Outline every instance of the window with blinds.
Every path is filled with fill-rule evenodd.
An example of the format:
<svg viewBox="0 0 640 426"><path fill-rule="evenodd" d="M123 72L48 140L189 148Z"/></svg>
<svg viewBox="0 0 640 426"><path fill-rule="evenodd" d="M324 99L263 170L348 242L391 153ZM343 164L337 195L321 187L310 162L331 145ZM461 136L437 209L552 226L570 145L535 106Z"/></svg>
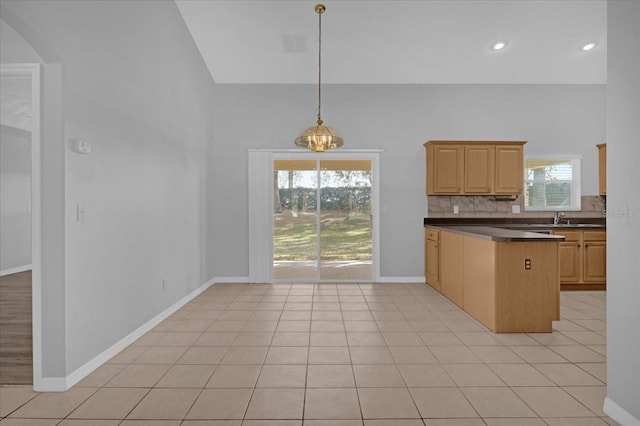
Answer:
<svg viewBox="0 0 640 426"><path fill-rule="evenodd" d="M581 206L580 181L580 159L576 157L558 158L543 158L529 157L525 159L524 194L524 204L526 210L552 211L559 210L580 210Z"/></svg>

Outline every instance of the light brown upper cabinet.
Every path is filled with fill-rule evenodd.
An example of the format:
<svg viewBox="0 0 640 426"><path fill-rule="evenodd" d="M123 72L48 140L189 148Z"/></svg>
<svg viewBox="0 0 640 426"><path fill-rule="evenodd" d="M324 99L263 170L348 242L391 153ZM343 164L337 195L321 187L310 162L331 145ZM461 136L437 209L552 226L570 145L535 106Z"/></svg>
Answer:
<svg viewBox="0 0 640 426"><path fill-rule="evenodd" d="M524 171L523 166L523 143L510 145L497 145L495 148L495 183L494 194L522 194L523 190Z"/></svg>
<svg viewBox="0 0 640 426"><path fill-rule="evenodd" d="M606 151L607 143L597 145L599 156L599 195L606 195L606 159L607 155Z"/></svg>
<svg viewBox="0 0 640 426"><path fill-rule="evenodd" d="M464 147L461 145L439 145L427 146L427 162L428 166L427 189L427 194L457 194L462 193L463 185L464 163Z"/></svg>
<svg viewBox="0 0 640 426"><path fill-rule="evenodd" d="M492 192L494 185L494 172L495 150L494 146L488 145L464 145L464 193L469 194L488 194Z"/></svg>
<svg viewBox="0 0 640 426"><path fill-rule="evenodd" d="M427 195L491 195L502 194L517 195L522 194L524 174L523 163L523 145L527 142L521 141L444 141L438 140L425 143L427 159Z"/></svg>

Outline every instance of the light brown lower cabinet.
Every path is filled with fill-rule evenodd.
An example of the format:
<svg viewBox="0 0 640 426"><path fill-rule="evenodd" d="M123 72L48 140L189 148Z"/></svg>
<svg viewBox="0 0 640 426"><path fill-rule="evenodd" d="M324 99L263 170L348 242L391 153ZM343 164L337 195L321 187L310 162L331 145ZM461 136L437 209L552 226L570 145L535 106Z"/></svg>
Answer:
<svg viewBox="0 0 640 426"><path fill-rule="evenodd" d="M437 290L440 291L440 274L439 241L440 231L430 228L425 228L425 274L426 282L428 283Z"/></svg>
<svg viewBox="0 0 640 426"><path fill-rule="evenodd" d="M426 281L449 299L494 332L552 332L552 321L559 320L559 269L558 242L553 241L545 242L511 242L495 241L439 230L439 289L428 280Z"/></svg>
<svg viewBox="0 0 640 426"><path fill-rule="evenodd" d="M560 281L562 290L606 290L606 230L585 230L573 229L555 231L554 235L561 235L565 237L565 241L560 243Z"/></svg>

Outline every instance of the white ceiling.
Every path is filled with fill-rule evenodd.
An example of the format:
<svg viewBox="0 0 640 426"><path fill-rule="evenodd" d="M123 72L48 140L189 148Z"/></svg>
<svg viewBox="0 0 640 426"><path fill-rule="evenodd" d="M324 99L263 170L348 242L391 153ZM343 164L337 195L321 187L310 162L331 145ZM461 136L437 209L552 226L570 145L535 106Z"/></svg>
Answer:
<svg viewBox="0 0 640 426"><path fill-rule="evenodd" d="M448 84L469 83L530 84L606 84L606 0L444 0L389 0L328 0L323 2L328 9L322 16L322 83L390 83ZM246 83L317 83L318 16L314 10L317 0L176 0L177 5L216 83L223 84ZM507 48L500 52L490 51L490 45L501 38L509 41ZM588 41L598 41L598 46L589 53L581 52L580 47ZM285 51L285 43L293 43L293 52Z"/></svg>

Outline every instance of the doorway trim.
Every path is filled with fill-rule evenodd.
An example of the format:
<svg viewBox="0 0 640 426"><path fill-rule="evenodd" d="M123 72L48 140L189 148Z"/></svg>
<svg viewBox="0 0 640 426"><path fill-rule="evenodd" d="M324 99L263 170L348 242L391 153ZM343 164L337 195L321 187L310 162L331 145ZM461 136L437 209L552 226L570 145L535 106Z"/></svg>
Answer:
<svg viewBox="0 0 640 426"><path fill-rule="evenodd" d="M41 127L42 66L35 63L26 63L22 64L0 64L0 75L5 76L31 77L32 122L31 141L31 244L32 286L32 347L33 385L34 389L38 389L43 380L42 373L42 330L41 326L42 310L42 296L41 292L42 286L41 263L41 142L42 138Z"/></svg>
<svg viewBox="0 0 640 426"><path fill-rule="evenodd" d="M249 149L248 154L248 178L249 262L249 283L273 283L273 160L278 158L313 160L329 159L334 160L370 160L372 165L372 204L371 208L372 222L372 282L380 282L380 268L379 261L380 257L379 238L380 233L379 202L379 168L381 149L361 149L339 150L320 153L302 151L298 149Z"/></svg>

